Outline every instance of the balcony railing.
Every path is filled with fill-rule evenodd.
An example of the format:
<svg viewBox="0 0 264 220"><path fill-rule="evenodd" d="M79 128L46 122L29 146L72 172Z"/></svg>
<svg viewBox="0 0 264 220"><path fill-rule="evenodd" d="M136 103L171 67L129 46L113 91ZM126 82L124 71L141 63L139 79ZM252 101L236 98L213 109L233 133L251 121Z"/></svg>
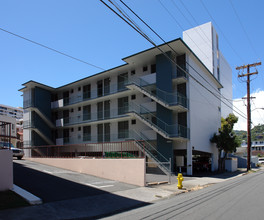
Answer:
<svg viewBox="0 0 264 220"><path fill-rule="evenodd" d="M88 92L83 93L79 95L67 97L68 98L63 98L63 106L65 106L75 104L81 102L90 100L114 94L118 92L122 92L123 91L128 90L125 85L125 83L117 83L115 84L111 84L110 86L104 87L103 86L102 93L103 94L98 94L98 90L97 88L92 90ZM51 104L52 108L63 107L54 103L58 102L62 99L55 101Z"/></svg>
<svg viewBox="0 0 264 220"><path fill-rule="evenodd" d="M23 107L24 109L32 107L34 107L34 101L30 99L31 100L24 100L23 103Z"/></svg>
<svg viewBox="0 0 264 220"><path fill-rule="evenodd" d="M133 102L132 101L129 105L129 108L131 112L134 112L138 114L142 119L146 121L158 130L159 130L167 135L167 136L172 137L178 137L189 138L189 130L187 127L177 124L178 123L170 125L165 122L159 118L145 107L144 107Z"/></svg>
<svg viewBox="0 0 264 220"><path fill-rule="evenodd" d="M139 137L132 132L130 131L123 131L115 134L110 134L110 133L94 135L92 136L89 132L89 134L76 135L68 137L64 137L63 140L63 144L74 144L93 143L100 143L122 141L131 140Z"/></svg>
<svg viewBox="0 0 264 220"><path fill-rule="evenodd" d="M89 114L85 114L71 117L67 117L62 119L58 119L56 122L56 126L58 127L76 124L87 123L88 123L100 120L105 120L112 119L116 118L123 117L129 112L129 106L125 106L123 107L122 107L115 109L104 110L104 111L93 112Z"/></svg>
<svg viewBox="0 0 264 220"><path fill-rule="evenodd" d="M157 88L155 84L151 84L147 82L141 78L134 77L129 79L128 85L130 84L134 84L144 90L152 96L153 96L165 103L169 105L180 105L186 108L188 108L188 101L187 97L176 91L174 92L169 93Z"/></svg>
<svg viewBox="0 0 264 220"><path fill-rule="evenodd" d="M40 121L31 120L27 120L23 122L23 128L25 129L34 128L38 129L41 133L47 137L50 137L51 133L51 131L49 127L43 123L40 123Z"/></svg>

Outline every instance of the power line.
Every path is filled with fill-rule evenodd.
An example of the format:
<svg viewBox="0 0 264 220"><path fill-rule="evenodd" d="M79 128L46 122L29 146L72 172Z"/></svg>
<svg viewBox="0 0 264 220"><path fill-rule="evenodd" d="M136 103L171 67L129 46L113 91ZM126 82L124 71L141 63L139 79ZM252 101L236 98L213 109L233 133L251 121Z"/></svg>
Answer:
<svg viewBox="0 0 264 220"><path fill-rule="evenodd" d="M142 19L126 4L121 0L119 1L128 8L140 21L144 24L155 34L172 50L177 54L178 54L162 37L156 32ZM221 94L220 93L220 97L221 97L228 101L229 103L232 107L229 106L221 100L224 104L225 104L230 108L235 111L233 108L233 107L235 108L243 114L245 114L242 111L235 106L233 106L232 100L230 100L225 97ZM190 67L205 81L215 90L218 92L220 92L210 84L201 74L186 61L186 64ZM188 74L186 75L190 75L189 73L185 71ZM156 47L157 47L154 43L153 45ZM175 62L176 66L178 66L177 62L176 64ZM112 2L110 0L108 1ZM117 7L116 5L115 7Z"/></svg>
<svg viewBox="0 0 264 220"><path fill-rule="evenodd" d="M243 59L242 58L236 51L231 44L221 29L214 19L209 11L205 5L202 0L200 0L200 1L207 13L210 17L214 23L218 28L221 33L228 44L233 51L240 60L244 63Z"/></svg>
<svg viewBox="0 0 264 220"><path fill-rule="evenodd" d="M210 41L208 38L205 34L202 28L201 28L199 24L198 27L207 39L207 40L202 37L200 33L197 29L198 28L194 28L194 30L201 38L204 41L211 51L212 53L213 51L212 45L208 42ZM202 53L206 55L206 58L212 63L213 71L215 67L214 65L213 58L213 56L211 60L196 43L186 31L185 33L189 38ZM184 31L183 27L182 27L173 15L173 14L169 12L169 11L161 2L161 0L159 0L160 3L166 11L173 19L181 28ZM192 25L185 15L180 9L174 2L173 0L171 0L171 1L177 10L179 10L182 15L187 21L190 25ZM220 75L224 78L229 81L224 75ZM227 99L223 96L223 98Z"/></svg>
<svg viewBox="0 0 264 220"><path fill-rule="evenodd" d="M202 38L207 44L208 45L210 44L208 43L210 40L207 35L206 35L204 31L200 26L200 25L197 21L196 19L189 10L182 0L180 0L180 1L184 8L188 13L193 20L196 25L203 34L206 39L205 39L200 35ZM183 15L186 19L187 21L187 19L184 13L182 13ZM171 0L175 6L176 6L176 5L173 0ZM239 89L242 93L242 91L239 86ZM234 77L236 76L232 74L232 77ZM230 80L225 77L224 78L228 80ZM178 10L180 9L177 6ZM197 33L199 33L198 30ZM236 77L235 79L237 79Z"/></svg>
<svg viewBox="0 0 264 220"><path fill-rule="evenodd" d="M213 95L228 107L232 109L233 111L233 108L231 107L226 103L219 97L209 89L206 87L194 77L189 73L181 67L173 60L158 46L153 42L148 39L149 38L145 36L147 35L140 32L142 31L137 30L136 27L135 27L124 18L120 15L113 9L102 0L100 0L103 4L113 12L120 18L124 21L135 30L142 36L157 48L158 50L162 52L165 57L170 60L171 63L177 66L180 70L184 72L188 75L195 81L204 88L210 93ZM234 111L240 115L240 116L245 118L246 117L242 115L238 112L234 110ZM109 2L111 2L114 6L114 3L113 2L109 0ZM115 5L116 9L117 8L119 7ZM120 0L123 4L124 4L122 0ZM195 69L194 70L200 75ZM167 43L165 44L169 46ZM133 12L134 14L136 13L134 12Z"/></svg>
<svg viewBox="0 0 264 220"><path fill-rule="evenodd" d="M65 53L52 48L45 45L29 39L20 35L14 33L6 30L2 28L0 28L0 30L7 33L19 38L27 41L31 43L35 44L44 48L52 51L67 57L80 62L91 66L98 69L102 70L106 70L100 67L87 62L80 59L72 56Z"/></svg>
<svg viewBox="0 0 264 220"><path fill-rule="evenodd" d="M200 36L209 48L211 51L212 49L212 47L210 43L208 42L210 41L206 35L205 34L202 28L197 24L197 26L207 39L207 40L202 37L199 31L195 28L194 29L196 33ZM171 1L175 8L177 8L177 9L189 24L192 26L191 22L190 21L187 17L177 5L173 0L171 0Z"/></svg>
<svg viewBox="0 0 264 220"><path fill-rule="evenodd" d="M183 31L184 31L184 28L182 26L171 13L161 1L162 0L159 0L160 3L165 10L172 18ZM185 32L186 34L189 38L196 46L205 56L208 60L212 62L212 60L210 60L210 59L204 51L200 49L200 48L196 43L189 35L187 32Z"/></svg>
<svg viewBox="0 0 264 220"><path fill-rule="evenodd" d="M251 39L250 41L249 35L248 35L246 30L242 23L240 18L231 0L229 0L230 3L234 12L235 12L235 14L239 22L246 37L252 49L256 56L257 57L259 57L253 45Z"/></svg>

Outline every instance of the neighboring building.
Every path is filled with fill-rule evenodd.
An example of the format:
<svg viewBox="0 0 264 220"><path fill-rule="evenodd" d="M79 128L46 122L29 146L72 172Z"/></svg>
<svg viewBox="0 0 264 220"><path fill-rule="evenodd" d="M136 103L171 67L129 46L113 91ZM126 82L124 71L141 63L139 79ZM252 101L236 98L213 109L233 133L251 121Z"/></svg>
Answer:
<svg viewBox="0 0 264 220"><path fill-rule="evenodd" d="M5 105L1 104L0 105L0 115L2 115L18 119L23 119L23 109L19 107L18 108Z"/></svg>
<svg viewBox="0 0 264 220"><path fill-rule="evenodd" d="M233 112L233 106L232 102L233 98L232 87L232 70L230 66L224 57L219 48L219 38L217 33L211 22L209 22L204 24L188 30L183 32L183 39L184 41L196 55L205 65L209 70L220 82L224 86L221 90L221 94L227 99L223 99L224 103L221 101L221 116L225 118L231 113ZM227 103L230 107L226 106Z"/></svg>
<svg viewBox="0 0 264 220"><path fill-rule="evenodd" d="M147 153L148 157L163 162L162 156L153 157L158 151L167 159L172 158L172 170L176 172L175 161L176 156L184 156L183 172L191 176L193 169L193 157L208 157L212 164L211 169L216 171L218 164L218 151L215 145L211 143L210 139L220 126L221 110L221 101L215 97L219 96L222 86L218 79L221 78L222 71L217 77L208 69L182 39L177 39L167 43L173 50L164 44L159 47L182 68L189 73L191 77L174 64L155 47L124 58L125 64L57 88L53 88L34 81L25 82L22 89L24 102L24 146L59 145L108 142L132 140L143 140L136 143L139 149L143 149L148 142L156 150L155 154ZM75 148L61 148L65 151L73 150L82 154L82 148L75 145ZM215 93L214 95L196 82L196 79ZM27 156L31 155L32 151L28 150ZM210 82L210 87L205 81ZM197 75L197 70L201 75Z"/></svg>
<svg viewBox="0 0 264 220"><path fill-rule="evenodd" d="M9 143L10 141L15 147L17 142L16 137L17 137L16 130L16 119L12 117L1 115L0 116L0 141L1 143L5 142Z"/></svg>
<svg viewBox="0 0 264 220"><path fill-rule="evenodd" d="M23 109L20 107L13 107L1 104L0 105L0 121L5 121L3 122L11 123L11 133L12 139L11 141L14 146L22 148L23 144ZM3 131L8 129L10 129L6 127L2 127L2 134L8 131Z"/></svg>
<svg viewBox="0 0 264 220"><path fill-rule="evenodd" d="M252 155L256 155L261 154L259 155L264 155L264 142L263 140L255 141L256 140L252 141L251 145L251 149ZM237 148L237 153L239 153L243 155L247 155L247 143L246 141L242 141L241 147Z"/></svg>

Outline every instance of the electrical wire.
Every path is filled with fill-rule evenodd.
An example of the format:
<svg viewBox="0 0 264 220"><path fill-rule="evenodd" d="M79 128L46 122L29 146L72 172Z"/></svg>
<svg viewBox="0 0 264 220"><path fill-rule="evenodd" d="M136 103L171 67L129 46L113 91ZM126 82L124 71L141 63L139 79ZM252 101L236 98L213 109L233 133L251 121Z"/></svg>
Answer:
<svg viewBox="0 0 264 220"><path fill-rule="evenodd" d="M251 47L257 58L258 57L259 57L257 52L254 47L251 40L250 39L248 34L243 24L242 23L242 22L233 4L231 0L229 0L229 1L236 16L240 24L240 26L241 26L244 33L249 43L249 44Z"/></svg>
<svg viewBox="0 0 264 220"><path fill-rule="evenodd" d="M183 31L184 29L182 26L171 13L161 1L162 0L159 0L159 2L165 10L177 24ZM209 61L213 63L212 59L210 59L204 51L200 49L200 48L196 43L189 35L186 31L185 33L189 38L196 46L205 56Z"/></svg>
<svg viewBox="0 0 264 220"><path fill-rule="evenodd" d="M14 33L9 31L2 28L0 28L0 30L7 33L19 38L27 41L36 45L40 46L44 48L52 51L67 57L80 62L91 66L93 67L104 71L106 69L104 69L100 67L87 62L80 59L72 56L65 53L52 48L45 45L29 39L20 35Z"/></svg>
<svg viewBox="0 0 264 220"><path fill-rule="evenodd" d="M177 52L168 44L167 43L160 35L156 32L142 19L126 4L121 0L119 1L128 8L140 21L144 24L155 34L172 50L177 54ZM186 64L190 67L204 80L215 90L218 92L220 92L212 86L201 74L186 61ZM228 99L221 94L220 95L220 96L229 102L229 103L232 107L228 106L230 108L234 111L233 106L235 108L233 105L233 100ZM245 114L240 111L241 110L237 108L238 112L239 111L243 114ZM190 74L185 71L189 76ZM178 66L178 64L175 65ZM223 100L222 101L223 103Z"/></svg>
<svg viewBox="0 0 264 220"><path fill-rule="evenodd" d="M162 52L165 57L170 60L171 63L177 66L180 70L184 72L188 75L195 81L218 99L224 103L225 105L233 110L233 108L231 107L226 103L222 100L214 93L206 87L199 81L195 78L189 73L181 67L173 60L158 46L153 42L151 42L146 38L144 34L143 34L138 30L130 23L107 4L102 0L100 0L103 4L113 12L120 18L124 21L135 30L142 36L147 40L156 48L161 52ZM234 110L234 111L242 117L247 118L238 112ZM120 0L121 2L123 1L121 0ZM113 4L112 1L111 3Z"/></svg>
<svg viewBox="0 0 264 220"><path fill-rule="evenodd" d="M228 44L229 46L240 60L243 62L241 63L245 63L242 58L236 51L231 44L221 29L214 19L209 11L205 5L202 0L200 0L200 1L204 8L207 13L210 17L214 23L218 28L221 33Z"/></svg>

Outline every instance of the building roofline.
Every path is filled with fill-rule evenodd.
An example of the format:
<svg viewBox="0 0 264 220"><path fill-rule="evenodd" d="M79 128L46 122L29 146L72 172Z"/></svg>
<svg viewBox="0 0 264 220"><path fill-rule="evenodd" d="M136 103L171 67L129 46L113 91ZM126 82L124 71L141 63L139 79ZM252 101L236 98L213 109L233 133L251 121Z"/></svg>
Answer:
<svg viewBox="0 0 264 220"><path fill-rule="evenodd" d="M31 80L27 82L22 84L24 87L18 90L19 91L21 91L26 88L26 85L30 83L35 83L48 88L48 89L55 90L60 89L67 86L71 85L90 78L93 77L106 73L124 66L128 65L127 59L131 58L140 54L147 52L156 48L156 47L151 47L151 48L144 50L126 57L121 59L126 63L107 70L105 70L103 71L75 81L58 87L57 88L51 87L41 83ZM220 83L212 73L205 65L190 48L182 39L183 38L179 38L175 39L159 45L157 47L161 47L174 42L179 41L185 46L198 61L208 72L219 85L222 89L223 87L221 83Z"/></svg>

